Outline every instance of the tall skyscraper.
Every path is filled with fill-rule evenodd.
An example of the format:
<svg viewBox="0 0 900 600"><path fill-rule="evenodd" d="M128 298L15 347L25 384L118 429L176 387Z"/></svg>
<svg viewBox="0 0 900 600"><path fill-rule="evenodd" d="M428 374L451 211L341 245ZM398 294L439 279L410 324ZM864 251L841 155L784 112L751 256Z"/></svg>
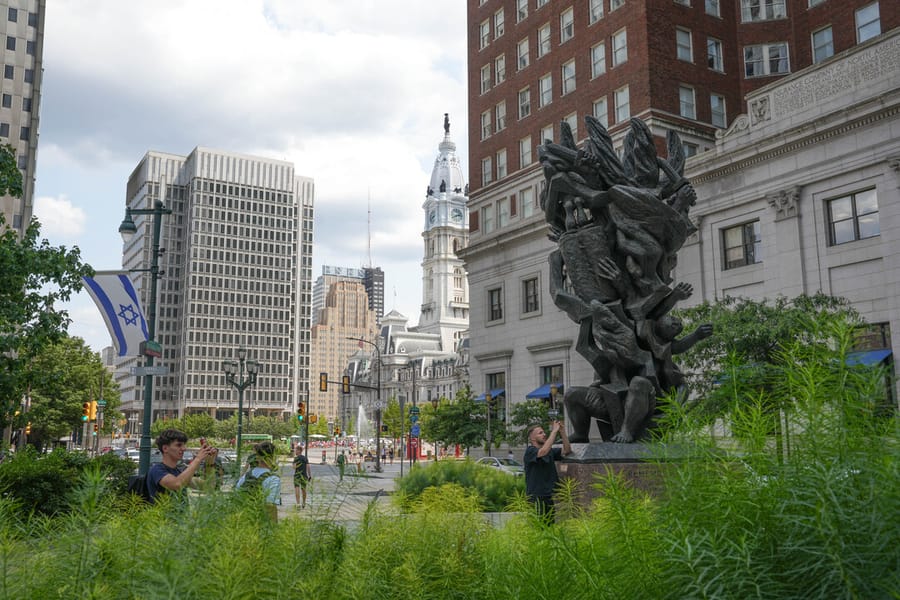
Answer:
<svg viewBox="0 0 900 600"><path fill-rule="evenodd" d="M148 151L128 179L126 203L131 208L147 208L160 198L174 212L163 218L160 264L164 274L159 283L157 337L164 350L158 364L169 366L169 375L157 377L153 390L154 418L202 412L224 419L237 411L238 393L226 382L222 362L234 359L240 346L261 365L255 386L244 392L244 409L253 413L287 417L295 412L298 400L306 397L309 378L311 281L314 180L296 175L292 163L197 147L187 157ZM135 216L139 234L124 249L123 266L132 270L150 265L151 218ZM142 410L141 381L123 377L123 411L136 414ZM141 274L135 283L144 306L148 306L149 274ZM140 360L133 357L120 366L120 379L124 369Z"/></svg>
<svg viewBox="0 0 900 600"><path fill-rule="evenodd" d="M324 307L331 285L338 281L345 280L357 280L362 283L365 278L365 273L362 269L358 269L326 265L322 265L322 273L315 281L313 285L312 300L312 325L319 323L319 313Z"/></svg>
<svg viewBox="0 0 900 600"><path fill-rule="evenodd" d="M369 299L369 307L374 313L379 324L384 312L384 273L380 267L373 267L370 265L362 268L364 286Z"/></svg>
<svg viewBox="0 0 900 600"><path fill-rule="evenodd" d="M656 138L660 154L665 154L665 132L674 131L681 137L689 167L717 146L717 140L727 129L766 115L765 101L748 108L745 96L820 63L828 62L900 25L900 3L865 0L737 0L730 2L711 0L468 0L470 243L463 253L470 285L471 386L476 393L502 389L507 403L520 401L551 383L586 385L594 379L590 367L573 351L577 327L549 301L547 256L552 249L539 201L543 177L537 149L545 140L560 142L560 121L567 121L579 146L586 137L584 117L591 114L608 129L616 150L622 147L631 116L643 118ZM797 96L796 103L816 104L816 96Z"/></svg>
<svg viewBox="0 0 900 600"><path fill-rule="evenodd" d="M0 197L0 209L8 225L22 233L28 226L33 215L33 208L37 146L43 71L42 63L45 13L45 0L10 0L0 2L0 19L5 47L3 64L4 74L0 88L2 92L0 107L0 143L13 146L17 165L23 175L23 193L21 198L6 196Z"/></svg>

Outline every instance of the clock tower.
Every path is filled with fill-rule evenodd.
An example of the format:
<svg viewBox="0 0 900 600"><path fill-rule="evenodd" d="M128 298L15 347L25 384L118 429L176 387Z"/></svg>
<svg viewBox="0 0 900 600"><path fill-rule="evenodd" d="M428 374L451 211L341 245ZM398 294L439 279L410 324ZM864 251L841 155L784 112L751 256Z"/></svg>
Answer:
<svg viewBox="0 0 900 600"><path fill-rule="evenodd" d="M455 144L451 139L449 116L444 114L444 137L441 141L423 206L425 217L423 236L424 241L423 276L423 299L417 332L441 334L442 352L453 352L462 333L468 330L469 306L467 279L463 262L456 254L468 244L468 213L466 208L468 187L465 183Z"/></svg>

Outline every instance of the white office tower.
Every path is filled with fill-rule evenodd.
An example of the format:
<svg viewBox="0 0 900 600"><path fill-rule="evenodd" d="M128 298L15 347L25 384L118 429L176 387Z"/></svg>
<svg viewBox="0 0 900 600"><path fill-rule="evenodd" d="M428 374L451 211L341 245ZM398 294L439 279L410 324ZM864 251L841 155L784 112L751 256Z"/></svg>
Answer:
<svg viewBox="0 0 900 600"><path fill-rule="evenodd" d="M162 196L173 214L162 217L160 266L164 273L159 280L156 338L164 352L156 364L168 366L170 374L156 377L153 389L153 419L205 412L221 420L237 412L238 392L227 383L222 362L235 359L240 346L260 365L256 384L244 391L243 406L246 415L290 417L299 399L306 397L309 378L309 353L314 185L311 178L296 176L293 163L196 147L187 157L148 151L127 181L127 206L148 209ZM133 216L139 232L124 249L123 266L132 270L150 266L153 217ZM142 359L133 358L120 365L119 373L123 386L123 409L133 422L142 410L141 381L123 375ZM145 272L133 275L146 312L149 305L150 274Z"/></svg>

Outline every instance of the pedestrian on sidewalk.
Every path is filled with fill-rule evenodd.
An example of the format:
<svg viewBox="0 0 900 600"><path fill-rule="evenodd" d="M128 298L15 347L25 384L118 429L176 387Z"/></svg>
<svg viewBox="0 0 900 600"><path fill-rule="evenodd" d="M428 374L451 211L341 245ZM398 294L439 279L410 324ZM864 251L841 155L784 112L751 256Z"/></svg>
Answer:
<svg viewBox="0 0 900 600"><path fill-rule="evenodd" d="M303 453L303 448L299 443L295 450L295 455L293 459L294 474L293 479L296 503L301 508L305 508L307 497L307 487L308 483L311 478L311 469L308 459Z"/></svg>
<svg viewBox="0 0 900 600"><path fill-rule="evenodd" d="M339 472L339 481L343 480L344 476L346 461L344 451L341 451L336 460Z"/></svg>

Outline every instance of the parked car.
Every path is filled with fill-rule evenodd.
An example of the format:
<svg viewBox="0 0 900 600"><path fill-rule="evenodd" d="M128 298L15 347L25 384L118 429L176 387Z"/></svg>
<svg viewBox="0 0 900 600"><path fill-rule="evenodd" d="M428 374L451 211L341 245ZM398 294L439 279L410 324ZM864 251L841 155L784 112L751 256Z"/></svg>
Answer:
<svg viewBox="0 0 900 600"><path fill-rule="evenodd" d="M132 459L135 463L139 463L140 455L139 449L133 448L126 449L126 454L127 458Z"/></svg>
<svg viewBox="0 0 900 600"><path fill-rule="evenodd" d="M515 476L524 476L524 466L520 463L514 460L507 458L501 458L489 456L477 459L476 463L500 470Z"/></svg>

